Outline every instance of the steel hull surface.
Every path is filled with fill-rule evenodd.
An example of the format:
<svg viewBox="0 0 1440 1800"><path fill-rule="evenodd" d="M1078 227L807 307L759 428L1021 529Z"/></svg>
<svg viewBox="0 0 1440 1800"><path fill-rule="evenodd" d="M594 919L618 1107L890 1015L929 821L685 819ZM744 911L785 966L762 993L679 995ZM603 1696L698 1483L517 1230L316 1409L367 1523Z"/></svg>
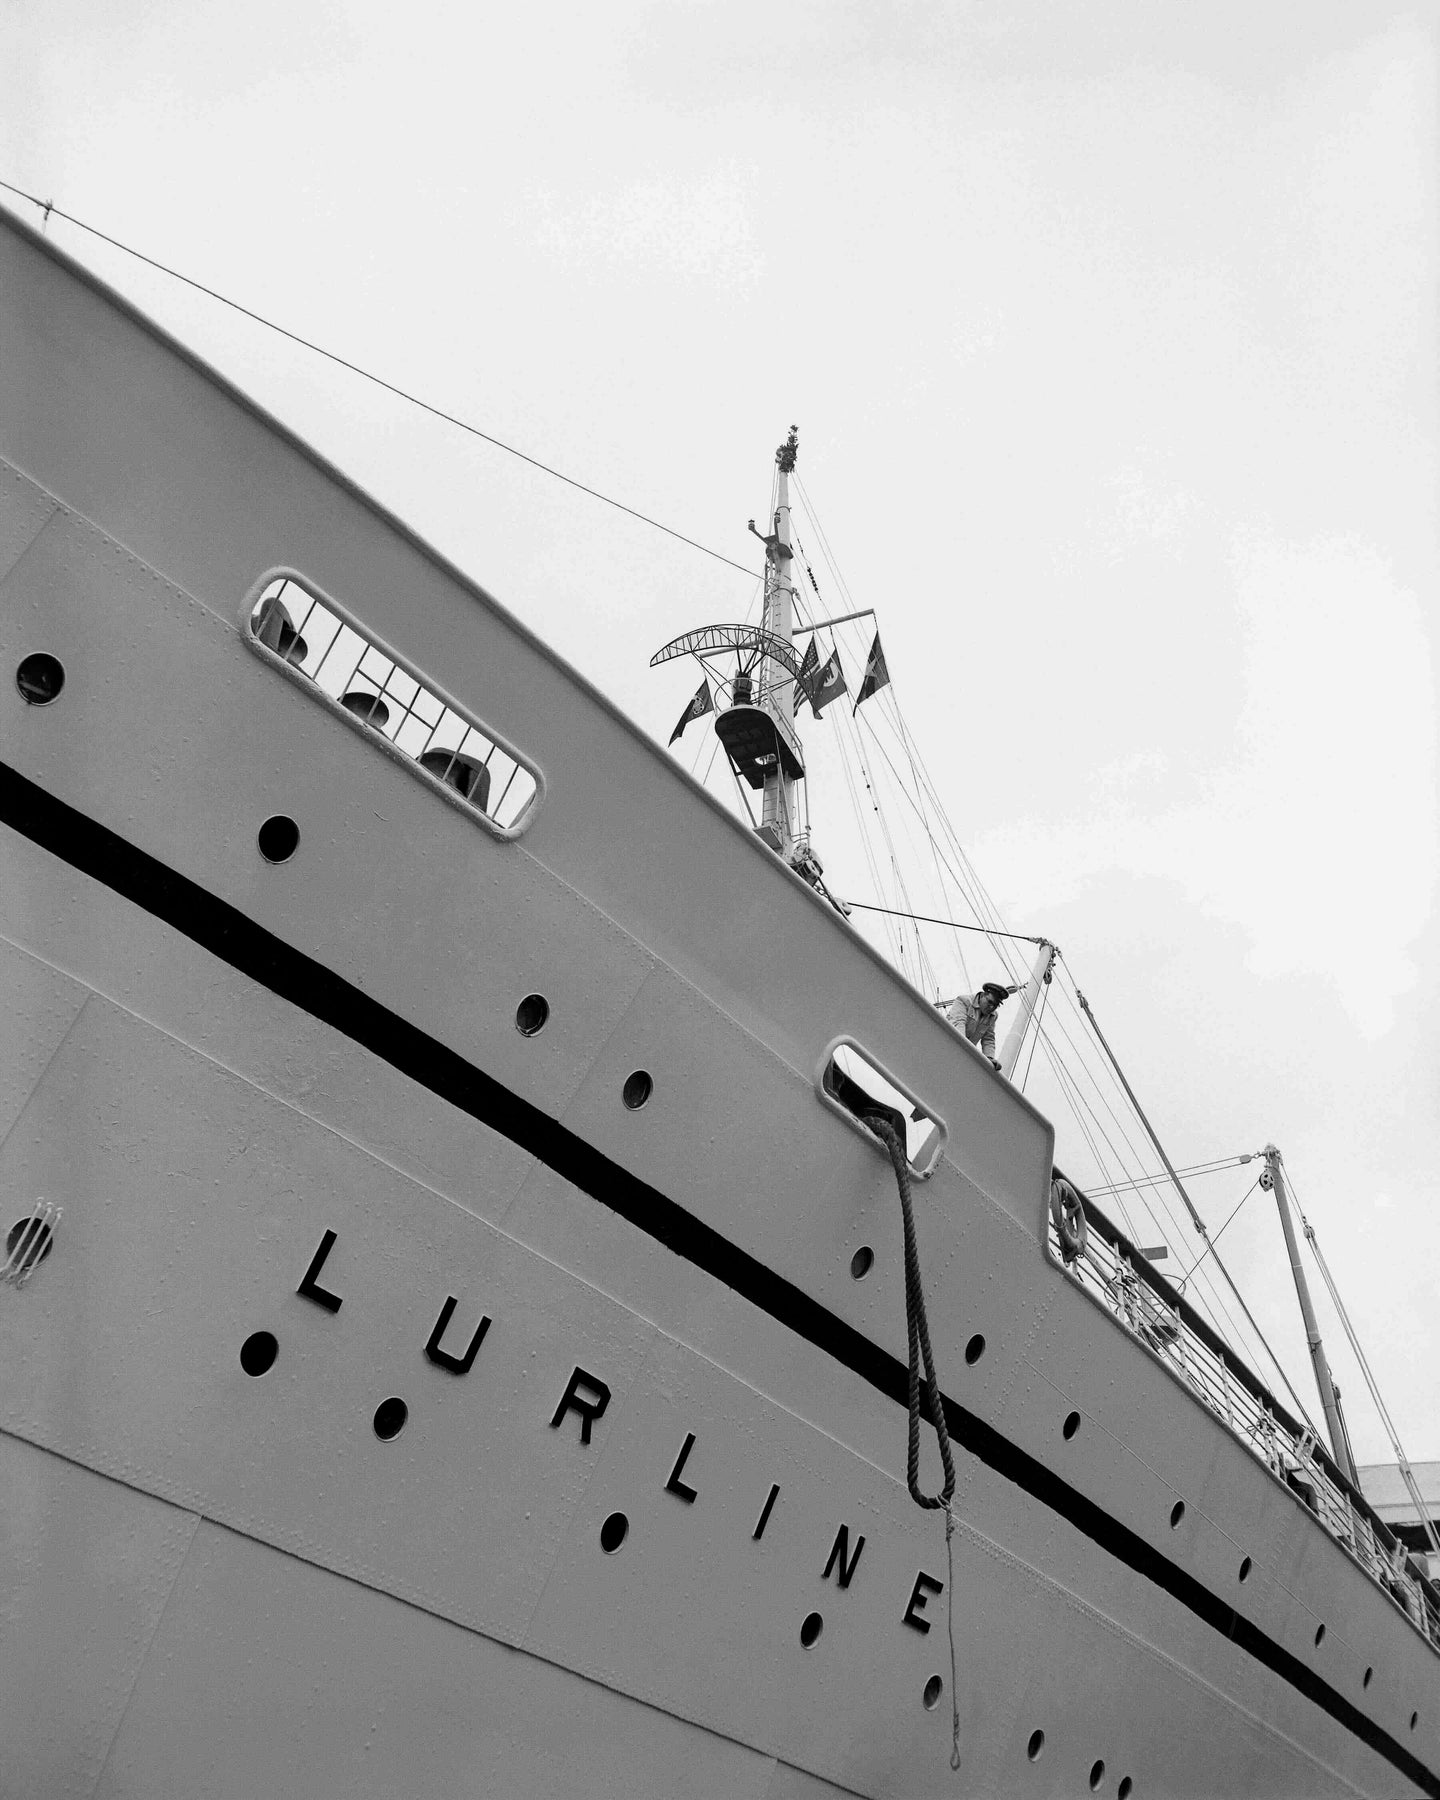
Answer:
<svg viewBox="0 0 1440 1800"><path fill-rule="evenodd" d="M549 648L277 424L27 230L0 222L0 354L0 950L10 1005L0 1055L0 1182L16 1221L44 1198L64 1207L51 1254L0 1300L0 1792L19 1795L961 1795L1078 1793L1292 1795L1440 1793L1440 1687L1434 1650L1342 1547L1158 1358L1082 1290L1047 1242L1052 1128L836 915ZM541 771L540 801L518 837L498 836L300 683L248 630L253 597L277 570L292 573L445 688ZM905 1309L895 1181L880 1145L819 1092L828 1046L851 1038L945 1121L945 1152L915 1199L928 1306L959 1466L952 1580L942 1520L906 1494ZM59 698L29 705L11 677L36 652L64 665ZM275 816L298 827L294 854L267 861L256 835ZM962 1766L950 1769L952 1623ZM542 1031L516 1030L527 995L549 1003ZM637 1070L652 1078L644 1106L622 1098Z"/></svg>

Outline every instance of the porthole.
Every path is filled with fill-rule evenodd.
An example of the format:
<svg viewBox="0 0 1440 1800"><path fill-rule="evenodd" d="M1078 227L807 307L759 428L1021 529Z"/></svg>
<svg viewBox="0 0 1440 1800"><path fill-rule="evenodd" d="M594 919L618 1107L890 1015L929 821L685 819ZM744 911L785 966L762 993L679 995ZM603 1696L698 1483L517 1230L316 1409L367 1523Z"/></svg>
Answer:
<svg viewBox="0 0 1440 1800"><path fill-rule="evenodd" d="M1073 1411L1066 1416L1062 1428L1062 1435L1066 1441L1072 1440L1078 1431L1080 1424L1080 1413Z"/></svg>
<svg viewBox="0 0 1440 1800"><path fill-rule="evenodd" d="M252 1378L263 1376L274 1365L278 1352L278 1342L274 1334L268 1331L259 1331L250 1335L241 1347L240 1360L243 1371Z"/></svg>
<svg viewBox="0 0 1440 1800"><path fill-rule="evenodd" d="M873 1249L867 1245L861 1245L851 1259L850 1270L853 1279L857 1281L864 1279L873 1266L875 1258Z"/></svg>
<svg viewBox="0 0 1440 1800"><path fill-rule="evenodd" d="M1326 1627L1323 1622L1317 1625L1314 1637L1314 1643L1317 1648L1321 1645L1326 1634Z"/></svg>
<svg viewBox="0 0 1440 1800"><path fill-rule="evenodd" d="M1097 1759L1093 1764L1089 1773L1089 1787L1092 1792L1098 1791L1105 1774L1105 1764L1103 1759Z"/></svg>
<svg viewBox="0 0 1440 1800"><path fill-rule="evenodd" d="M13 1276L33 1269L50 1254L53 1247L53 1232L51 1226L41 1218L31 1216L17 1220L8 1231L5 1243L5 1259L7 1272Z"/></svg>
<svg viewBox="0 0 1440 1800"><path fill-rule="evenodd" d="M622 1101L629 1110L638 1110L646 1104L653 1091L653 1079L646 1070L636 1070L627 1077L622 1090Z"/></svg>
<svg viewBox="0 0 1440 1800"><path fill-rule="evenodd" d="M940 1699L944 1686L942 1677L937 1673L930 1676L925 1684L922 1697L924 1707L928 1710L934 1710Z"/></svg>
<svg viewBox="0 0 1440 1800"><path fill-rule="evenodd" d="M299 827L293 819L285 815L273 815L265 820L257 835L257 844L262 855L269 863L278 864L287 861L293 856L299 841Z"/></svg>
<svg viewBox="0 0 1440 1800"><path fill-rule="evenodd" d="M1413 1711L1410 1717L1409 1726L1410 1730L1415 1730L1418 1722L1418 1711Z"/></svg>
<svg viewBox="0 0 1440 1800"><path fill-rule="evenodd" d="M602 1525L600 1533L600 1542L602 1550L607 1554L613 1554L621 1548L628 1534L628 1518L623 1512L617 1511L607 1516Z"/></svg>
<svg viewBox="0 0 1440 1800"><path fill-rule="evenodd" d="M64 684L65 672L58 659L46 653L33 653L23 658L16 671L16 687L29 705L46 706L57 698Z"/></svg>
<svg viewBox="0 0 1440 1800"><path fill-rule="evenodd" d="M1181 1523L1185 1512L1185 1506L1183 1501L1177 1501L1171 1509L1170 1518L1170 1526L1173 1530Z"/></svg>
<svg viewBox="0 0 1440 1800"><path fill-rule="evenodd" d="M984 1353L986 1346L986 1341L983 1335L977 1333L970 1338L966 1345L964 1355L967 1364L972 1366L978 1362Z"/></svg>
<svg viewBox="0 0 1440 1800"><path fill-rule="evenodd" d="M1238 1578L1242 1584L1247 1581L1252 1569L1252 1559L1247 1555L1243 1559L1239 1567Z"/></svg>
<svg viewBox="0 0 1440 1800"><path fill-rule="evenodd" d="M800 1632L800 1644L808 1650L817 1642L823 1629L823 1617L817 1612L811 1612L803 1621Z"/></svg>
<svg viewBox="0 0 1440 1800"><path fill-rule="evenodd" d="M548 1020L550 1008L547 1000L537 992L526 996L517 1007L515 1022L517 1031L523 1036L532 1037L542 1030Z"/></svg>
<svg viewBox="0 0 1440 1800"><path fill-rule="evenodd" d="M1367 1666L1364 1672L1362 1683L1363 1688L1368 1689L1373 1678L1373 1666Z"/></svg>
<svg viewBox="0 0 1440 1800"><path fill-rule="evenodd" d="M1121 1779L1117 1789L1117 1800L1128 1800L1133 1788L1132 1778L1127 1775Z"/></svg>
<svg viewBox="0 0 1440 1800"><path fill-rule="evenodd" d="M1033 1762L1038 1760L1043 1751L1045 1740L1045 1735L1042 1729L1036 1729L1030 1736L1027 1746L1027 1759Z"/></svg>
<svg viewBox="0 0 1440 1800"><path fill-rule="evenodd" d="M373 1425L376 1436L383 1441L391 1441L401 1432L408 1418L408 1405L398 1397L390 1397L381 1403L374 1415Z"/></svg>

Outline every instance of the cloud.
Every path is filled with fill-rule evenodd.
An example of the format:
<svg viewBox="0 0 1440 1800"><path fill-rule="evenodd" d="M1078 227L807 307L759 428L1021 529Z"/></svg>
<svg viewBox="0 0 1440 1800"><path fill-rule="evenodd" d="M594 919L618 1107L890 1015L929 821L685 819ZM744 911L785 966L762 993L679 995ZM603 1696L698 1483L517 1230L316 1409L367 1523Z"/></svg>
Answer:
<svg viewBox="0 0 1440 1800"><path fill-rule="evenodd" d="M1258 976L1314 975L1334 983L1361 1036L1379 1038L1393 1023L1393 1003L1416 979L1408 951L1428 919L1437 880L1436 753L1431 647L1417 598L1395 582L1382 558L1361 542L1339 538L1295 544L1248 532L1232 546L1236 602L1242 645L1244 697L1231 745L1200 775L1199 797L1166 806L1164 760L1142 752L1096 772L1091 806L1062 820L1030 819L976 846L977 859L1003 875L1006 889L1031 895L1031 912L1061 904L1106 874L1169 879L1205 914L1238 925L1249 941L1248 965Z"/></svg>
<svg viewBox="0 0 1440 1800"><path fill-rule="evenodd" d="M550 189L533 195L536 234L541 246L575 270L622 271L639 277L656 276L716 286L735 298L755 290L765 269L739 170L728 165L696 179L652 174L568 209Z"/></svg>

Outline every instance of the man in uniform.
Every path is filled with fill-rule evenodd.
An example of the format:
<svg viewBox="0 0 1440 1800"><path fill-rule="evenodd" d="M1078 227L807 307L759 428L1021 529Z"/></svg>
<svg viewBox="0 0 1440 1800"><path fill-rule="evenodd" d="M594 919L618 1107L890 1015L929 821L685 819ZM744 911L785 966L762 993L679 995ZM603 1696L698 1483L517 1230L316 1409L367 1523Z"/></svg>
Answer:
<svg viewBox="0 0 1440 1800"><path fill-rule="evenodd" d="M949 1021L964 1033L968 1041L976 1045L998 1071L1001 1065L995 1054L995 1021L999 1006L1016 990L995 982L987 982L972 996L960 996L948 1003L939 1003Z"/></svg>

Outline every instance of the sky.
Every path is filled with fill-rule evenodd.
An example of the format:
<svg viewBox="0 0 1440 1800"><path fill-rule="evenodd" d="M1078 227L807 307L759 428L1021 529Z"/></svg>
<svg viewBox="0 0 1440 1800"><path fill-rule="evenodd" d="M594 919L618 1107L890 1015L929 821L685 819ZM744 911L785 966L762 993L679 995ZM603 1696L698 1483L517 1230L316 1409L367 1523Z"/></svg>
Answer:
<svg viewBox="0 0 1440 1800"><path fill-rule="evenodd" d="M1280 1145L1412 1459L1440 1459L1440 1025L1435 656L1437 549L1437 8L1433 5L1048 3L646 4L496 6L200 0L12 0L0 13L0 176L751 569L780 439L798 421L801 476L855 606L875 606L900 707L963 845L1010 927L1056 941L1177 1165ZM400 513L663 742L698 679L693 664L647 667L658 645L693 625L745 617L755 581L435 420L53 218L48 231ZM1225 1231L1225 1257L1310 1410L1315 1402L1273 1202L1253 1192ZM1362 1462L1391 1454L1323 1295L1320 1316ZM843 809L816 794L817 848L843 892L873 894ZM1198 1179L1191 1192L1214 1229L1247 1193L1253 1167ZM1062 1160L1083 1163L1068 1117L1055 1112ZM962 978L939 934L935 978ZM829 726L813 725L817 789Z"/></svg>

